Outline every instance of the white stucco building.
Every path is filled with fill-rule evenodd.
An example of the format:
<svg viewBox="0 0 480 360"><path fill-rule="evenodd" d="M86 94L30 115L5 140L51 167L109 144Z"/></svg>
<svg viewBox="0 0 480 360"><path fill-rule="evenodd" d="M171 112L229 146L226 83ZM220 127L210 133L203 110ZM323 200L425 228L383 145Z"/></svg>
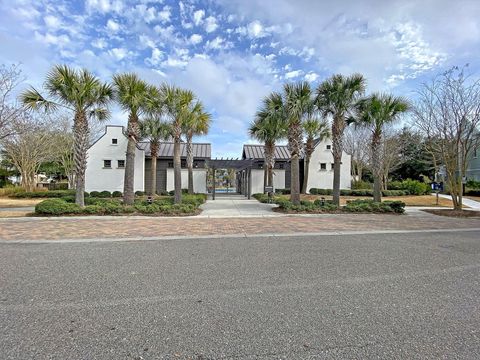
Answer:
<svg viewBox="0 0 480 360"><path fill-rule="evenodd" d="M125 159L128 140L123 126L107 125L105 133L87 150L86 191L123 191ZM173 142L161 142L157 159L157 192L164 191L170 191L174 189L173 162ZM146 142L139 142L136 147L135 160L134 191L144 191L150 187L151 179L151 161L150 144ZM207 193L205 160L211 158L211 149L210 144L193 143L194 157L194 192ZM181 173L182 181L182 188L187 188L188 182L188 173L186 167L186 151L185 144L181 143L181 151L182 169Z"/></svg>

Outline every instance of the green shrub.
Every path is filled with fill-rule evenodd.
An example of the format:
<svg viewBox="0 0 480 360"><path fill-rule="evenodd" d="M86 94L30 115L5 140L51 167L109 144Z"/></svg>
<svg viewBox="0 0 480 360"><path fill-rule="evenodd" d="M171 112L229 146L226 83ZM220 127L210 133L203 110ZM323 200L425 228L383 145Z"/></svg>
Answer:
<svg viewBox="0 0 480 360"><path fill-rule="evenodd" d="M404 213L405 209L405 203L401 201L386 201L382 203L388 205L392 208L395 213Z"/></svg>
<svg viewBox="0 0 480 360"><path fill-rule="evenodd" d="M471 196L479 196L480 198L480 190L466 190L464 195Z"/></svg>
<svg viewBox="0 0 480 360"><path fill-rule="evenodd" d="M145 192L143 191L136 191L135 193L135 197L136 196L140 197L145 195Z"/></svg>
<svg viewBox="0 0 480 360"><path fill-rule="evenodd" d="M340 195L343 196L351 196L352 194L352 190L346 189L340 189Z"/></svg>
<svg viewBox="0 0 480 360"><path fill-rule="evenodd" d="M61 199L69 203L75 203L75 196L71 195L67 196L64 196L59 199Z"/></svg>
<svg viewBox="0 0 480 360"><path fill-rule="evenodd" d="M431 193L431 188L429 184L415 180L407 179L403 181L393 181L388 184L388 190L403 190L409 193L405 195L422 195Z"/></svg>
<svg viewBox="0 0 480 360"><path fill-rule="evenodd" d="M359 180L361 181L352 181L351 186L352 190L372 190L373 188L373 184L369 182L363 181Z"/></svg>
<svg viewBox="0 0 480 360"><path fill-rule="evenodd" d="M169 196L173 196L175 195L175 191L173 190L169 191L168 194ZM184 194L188 194L188 189L181 189L181 193Z"/></svg>
<svg viewBox="0 0 480 360"><path fill-rule="evenodd" d="M104 198L111 198L112 196L111 192L107 191L102 191L99 193L99 197Z"/></svg>
<svg viewBox="0 0 480 360"><path fill-rule="evenodd" d="M155 193L157 193L157 195L164 196L168 196L169 194L170 193L165 190L159 190Z"/></svg>
<svg viewBox="0 0 480 360"><path fill-rule="evenodd" d="M74 214L81 213L82 209L77 205L73 203L69 203L59 198L53 199L48 199L41 202L35 206L35 212L38 214L51 215L55 215Z"/></svg>
<svg viewBox="0 0 480 360"><path fill-rule="evenodd" d="M75 195L75 190L51 190L53 191L49 191L27 192L18 192L14 194L11 195L11 197L20 198L60 198L66 196L70 196Z"/></svg>
<svg viewBox="0 0 480 360"><path fill-rule="evenodd" d="M472 189L480 189L480 181L470 180L469 179L466 183L466 187Z"/></svg>
<svg viewBox="0 0 480 360"><path fill-rule="evenodd" d="M91 191L90 193L90 197L99 198L100 196L100 192L96 191Z"/></svg>
<svg viewBox="0 0 480 360"><path fill-rule="evenodd" d="M282 195L283 194L290 194L290 189L288 188L284 189L275 189L275 193L278 194Z"/></svg>
<svg viewBox="0 0 480 360"><path fill-rule="evenodd" d="M332 189L327 189L311 188L310 190L310 194L315 195L332 195Z"/></svg>
<svg viewBox="0 0 480 360"><path fill-rule="evenodd" d="M373 190L369 189L354 189L356 190L351 190L351 196L373 196Z"/></svg>
<svg viewBox="0 0 480 360"><path fill-rule="evenodd" d="M112 193L112 197L117 198L121 198L123 195L121 191L115 191L113 192Z"/></svg>
<svg viewBox="0 0 480 360"><path fill-rule="evenodd" d="M409 195L409 192L406 190L383 190L382 192L382 196L386 197L395 196L402 196Z"/></svg>
<svg viewBox="0 0 480 360"><path fill-rule="evenodd" d="M359 200L348 201L346 205L342 209L343 211L348 212L362 212L385 213L393 212L398 213L403 213L404 211L405 203L398 201L388 201L380 203L372 200L359 199Z"/></svg>
<svg viewBox="0 0 480 360"><path fill-rule="evenodd" d="M182 196L182 204L191 204L197 207L201 205L205 202L206 198L205 194L196 194L192 195L186 194Z"/></svg>

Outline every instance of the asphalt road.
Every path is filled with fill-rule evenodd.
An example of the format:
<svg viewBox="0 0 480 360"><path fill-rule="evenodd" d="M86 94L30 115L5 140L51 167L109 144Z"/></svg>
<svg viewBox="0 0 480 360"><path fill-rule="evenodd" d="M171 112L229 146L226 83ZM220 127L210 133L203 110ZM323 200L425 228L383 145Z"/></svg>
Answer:
<svg viewBox="0 0 480 360"><path fill-rule="evenodd" d="M262 359L480 359L480 237L477 231L460 231L456 233L389 234L304 237L174 240L138 242L37 244L0 244L0 359L221 359L225 358Z"/></svg>

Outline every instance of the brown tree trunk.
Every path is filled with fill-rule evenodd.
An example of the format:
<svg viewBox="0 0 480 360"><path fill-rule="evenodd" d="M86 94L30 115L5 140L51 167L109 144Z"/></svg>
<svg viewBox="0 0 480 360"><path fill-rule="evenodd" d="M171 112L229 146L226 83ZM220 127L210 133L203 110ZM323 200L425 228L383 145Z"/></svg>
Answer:
<svg viewBox="0 0 480 360"><path fill-rule="evenodd" d="M376 134L374 133L372 137L371 152L372 150L372 170L374 181L373 198L375 202L381 202L382 190L382 177L380 159L380 148L381 134Z"/></svg>
<svg viewBox="0 0 480 360"><path fill-rule="evenodd" d="M300 205L300 194L299 163L299 159L300 151L302 144L302 129L300 119L290 124L288 136L288 145L291 156L291 191L290 198L291 202L295 205Z"/></svg>
<svg viewBox="0 0 480 360"><path fill-rule="evenodd" d="M308 181L309 175L309 171L310 159L311 155L306 155L304 165L304 176L302 190L302 194L306 194L307 192Z"/></svg>
<svg viewBox="0 0 480 360"><path fill-rule="evenodd" d="M151 185L149 193L151 193L148 195L154 196L156 193L156 188L157 182L156 178L157 172L157 164L158 148L158 144L154 142L152 143L151 144Z"/></svg>
<svg viewBox="0 0 480 360"><path fill-rule="evenodd" d="M85 112L77 112L75 115L73 128L74 134L74 169L76 195L75 198L75 203L81 207L85 206L84 198L85 188L85 174L87 157L87 153L89 133L88 123Z"/></svg>
<svg viewBox="0 0 480 360"><path fill-rule="evenodd" d="M345 121L341 118L337 117L333 119L332 128L332 151L334 162L334 168L333 189L332 193L333 197L333 203L338 206L340 205L340 177L341 165L343 146L343 134L345 126Z"/></svg>
<svg viewBox="0 0 480 360"><path fill-rule="evenodd" d="M186 142L187 150L187 157L186 159L188 171L188 193L190 194L194 194L193 173L193 151L192 138L192 134L188 134L187 137L187 144Z"/></svg>
<svg viewBox="0 0 480 360"><path fill-rule="evenodd" d="M181 147L180 138L180 131L175 131L174 136L174 200L175 204L180 204L182 200L181 181L181 160L180 145Z"/></svg>
<svg viewBox="0 0 480 360"><path fill-rule="evenodd" d="M134 202L134 180L135 158L135 153L136 143L138 135L138 119L136 115L131 113L129 116L127 132L128 139L126 155L124 178L124 183L123 200L124 204L128 205L132 205Z"/></svg>
<svg viewBox="0 0 480 360"><path fill-rule="evenodd" d="M274 158L275 148L275 143L271 141L267 141L265 144L265 166L266 174L265 172L266 178L265 177L266 182L265 185L273 187L273 170L275 162L275 156Z"/></svg>

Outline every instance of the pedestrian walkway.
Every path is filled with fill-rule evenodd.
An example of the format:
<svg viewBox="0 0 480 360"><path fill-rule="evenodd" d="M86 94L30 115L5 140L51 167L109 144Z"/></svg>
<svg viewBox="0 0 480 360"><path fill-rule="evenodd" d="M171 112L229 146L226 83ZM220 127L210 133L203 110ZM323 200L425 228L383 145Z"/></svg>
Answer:
<svg viewBox="0 0 480 360"><path fill-rule="evenodd" d="M248 200L245 196L234 194L229 195L217 194L215 200L208 199L206 203L201 206L202 212L198 217L216 218L231 217L264 217L281 216L281 215L272 211L272 208L277 205L271 204L264 204L259 202L255 199Z"/></svg>
<svg viewBox="0 0 480 360"><path fill-rule="evenodd" d="M471 209L476 210L480 210L480 202L470 199L463 197L462 200L462 202L464 206L468 206ZM440 197L451 200L451 196L449 195L443 194L439 194L439 198ZM431 194L434 196L436 196L436 194Z"/></svg>
<svg viewBox="0 0 480 360"><path fill-rule="evenodd" d="M46 240L105 239L118 240L122 239L139 240L151 238L179 237L240 236L287 234L296 235L318 233L375 231L394 231L456 229L480 229L480 218L452 218L434 215L419 211L404 215L382 214L336 214L314 215L299 215L260 217L213 218L189 217L165 217L125 216L42 218L20 218L0 219L0 241L11 241Z"/></svg>

